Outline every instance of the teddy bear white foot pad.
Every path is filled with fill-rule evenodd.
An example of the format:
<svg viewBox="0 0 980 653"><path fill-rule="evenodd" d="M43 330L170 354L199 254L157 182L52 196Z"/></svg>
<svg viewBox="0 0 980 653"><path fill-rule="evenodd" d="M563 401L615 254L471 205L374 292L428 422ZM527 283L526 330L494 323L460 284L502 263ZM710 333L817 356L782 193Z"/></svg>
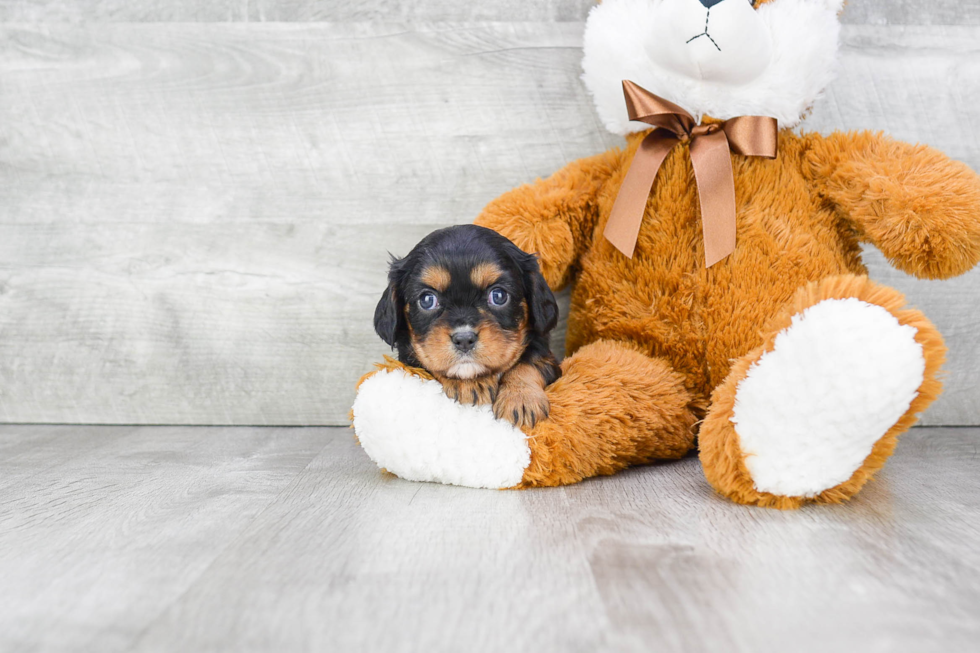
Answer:
<svg viewBox="0 0 980 653"><path fill-rule="evenodd" d="M757 490L785 496L812 497L849 479L871 452L874 445L901 418L915 398L924 378L925 362L922 347L915 339L916 328L902 324L884 308L854 298L826 300L793 317L792 325L777 335L773 348L751 366L737 387L732 421L738 434L745 463Z"/></svg>
<svg viewBox="0 0 980 653"><path fill-rule="evenodd" d="M445 395L439 382L418 377L400 370L380 370L361 384L353 406L353 424L361 445L371 459L381 467L406 480L425 481L479 488L499 489L512 487L521 482L525 470L530 463L530 451L525 434L508 422L495 419L490 406L468 406L457 403Z"/></svg>

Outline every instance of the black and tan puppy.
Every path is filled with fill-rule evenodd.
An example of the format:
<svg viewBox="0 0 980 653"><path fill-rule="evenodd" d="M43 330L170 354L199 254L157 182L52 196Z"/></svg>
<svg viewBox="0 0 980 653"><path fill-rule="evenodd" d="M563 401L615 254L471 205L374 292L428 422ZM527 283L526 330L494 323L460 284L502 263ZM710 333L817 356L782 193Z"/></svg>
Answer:
<svg viewBox="0 0 980 653"><path fill-rule="evenodd" d="M521 426L531 426L548 415L549 404L544 388L560 377L560 369L549 347L548 335L558 321L558 306L541 273L535 255L528 254L494 231L474 225L461 225L438 230L424 238L405 258L392 260L389 275L389 284L375 310L375 329L384 341L397 350L401 363L424 368L440 382L448 396L466 404L492 404L495 416Z"/></svg>

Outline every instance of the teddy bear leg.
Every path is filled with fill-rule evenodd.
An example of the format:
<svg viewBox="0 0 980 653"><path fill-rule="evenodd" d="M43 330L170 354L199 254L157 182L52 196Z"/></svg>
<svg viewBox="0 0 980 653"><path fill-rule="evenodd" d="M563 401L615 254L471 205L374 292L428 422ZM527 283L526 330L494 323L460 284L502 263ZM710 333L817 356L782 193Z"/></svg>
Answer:
<svg viewBox="0 0 980 653"><path fill-rule="evenodd" d="M502 489L520 483L531 456L526 435L508 422L495 419L490 405L463 405L448 397L440 383L424 370L412 368L387 357L385 363L378 365L378 370L364 376L358 384L357 393L350 415L356 438L369 457L382 469L405 480L431 482L479 488Z"/></svg>
<svg viewBox="0 0 980 653"><path fill-rule="evenodd" d="M446 397L439 383L421 371L390 360L361 381L351 415L355 432L364 450L379 466L404 479L486 488L524 488L570 484L592 476L612 474L630 465L683 457L693 448L695 425L704 407L685 386L682 377L663 360L651 358L625 344L602 341L583 347L562 364L563 376L546 390L550 404L549 418L522 432L508 422L494 419L490 406L464 406Z"/></svg>
<svg viewBox="0 0 980 653"><path fill-rule="evenodd" d="M905 298L893 289L877 285L862 276L841 276L808 285L772 320L764 345L735 361L728 378L712 394L712 405L699 433L700 456L707 479L716 490L736 502L785 509L797 508L808 502L837 503L854 496L891 455L899 435L912 426L919 415L942 391L936 375L945 358L945 347L938 331L919 311L904 309Z"/></svg>
<svg viewBox="0 0 980 653"><path fill-rule="evenodd" d="M703 405L685 386L682 377L665 361L647 356L624 342L598 341L583 347L562 363L562 377L547 389L551 415L528 431L531 459L518 488L567 485L595 476L610 475L631 465L681 458L694 448L695 426L703 411Z"/></svg>

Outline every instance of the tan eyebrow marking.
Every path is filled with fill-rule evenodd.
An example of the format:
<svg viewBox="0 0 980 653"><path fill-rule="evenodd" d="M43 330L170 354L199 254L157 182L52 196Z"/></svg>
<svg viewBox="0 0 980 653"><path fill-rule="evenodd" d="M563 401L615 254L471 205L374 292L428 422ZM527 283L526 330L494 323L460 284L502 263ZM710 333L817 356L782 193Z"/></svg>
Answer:
<svg viewBox="0 0 980 653"><path fill-rule="evenodd" d="M451 282L451 274L446 268L436 265L432 265L424 269L421 274L420 279L423 283L437 291L444 292L449 286Z"/></svg>
<svg viewBox="0 0 980 653"><path fill-rule="evenodd" d="M480 288L486 288L498 280L502 275L502 271L495 263L481 263L474 267L471 272L470 277L473 284Z"/></svg>

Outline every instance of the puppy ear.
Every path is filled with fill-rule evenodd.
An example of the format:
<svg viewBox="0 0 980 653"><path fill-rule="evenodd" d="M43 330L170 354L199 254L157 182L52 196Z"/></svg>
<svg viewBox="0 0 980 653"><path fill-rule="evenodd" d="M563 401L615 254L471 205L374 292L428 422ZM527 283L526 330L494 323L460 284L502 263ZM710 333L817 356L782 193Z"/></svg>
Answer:
<svg viewBox="0 0 980 653"><path fill-rule="evenodd" d="M557 302L554 295L540 271L536 257L532 257L533 271L525 273L525 291L530 309L532 328L542 333L547 333L554 329L557 325L559 313Z"/></svg>
<svg viewBox="0 0 980 653"><path fill-rule="evenodd" d="M398 303L396 292L393 286L390 285L384 292L376 308L374 318L374 327L376 332L387 345L395 347L395 338L398 331L399 321L399 312Z"/></svg>
<svg viewBox="0 0 980 653"><path fill-rule="evenodd" d="M392 256L388 277L388 285L376 307L374 318L374 327L376 332L388 346L395 347L397 334L406 328L404 313L404 303L399 290L408 265L405 259L398 259Z"/></svg>
<svg viewBox="0 0 980 653"><path fill-rule="evenodd" d="M553 293L542 275L536 255L526 253L510 242L508 248L511 256L518 264L523 273L523 283L530 314L530 326L535 330L542 333L546 333L554 329L558 321L558 305Z"/></svg>

